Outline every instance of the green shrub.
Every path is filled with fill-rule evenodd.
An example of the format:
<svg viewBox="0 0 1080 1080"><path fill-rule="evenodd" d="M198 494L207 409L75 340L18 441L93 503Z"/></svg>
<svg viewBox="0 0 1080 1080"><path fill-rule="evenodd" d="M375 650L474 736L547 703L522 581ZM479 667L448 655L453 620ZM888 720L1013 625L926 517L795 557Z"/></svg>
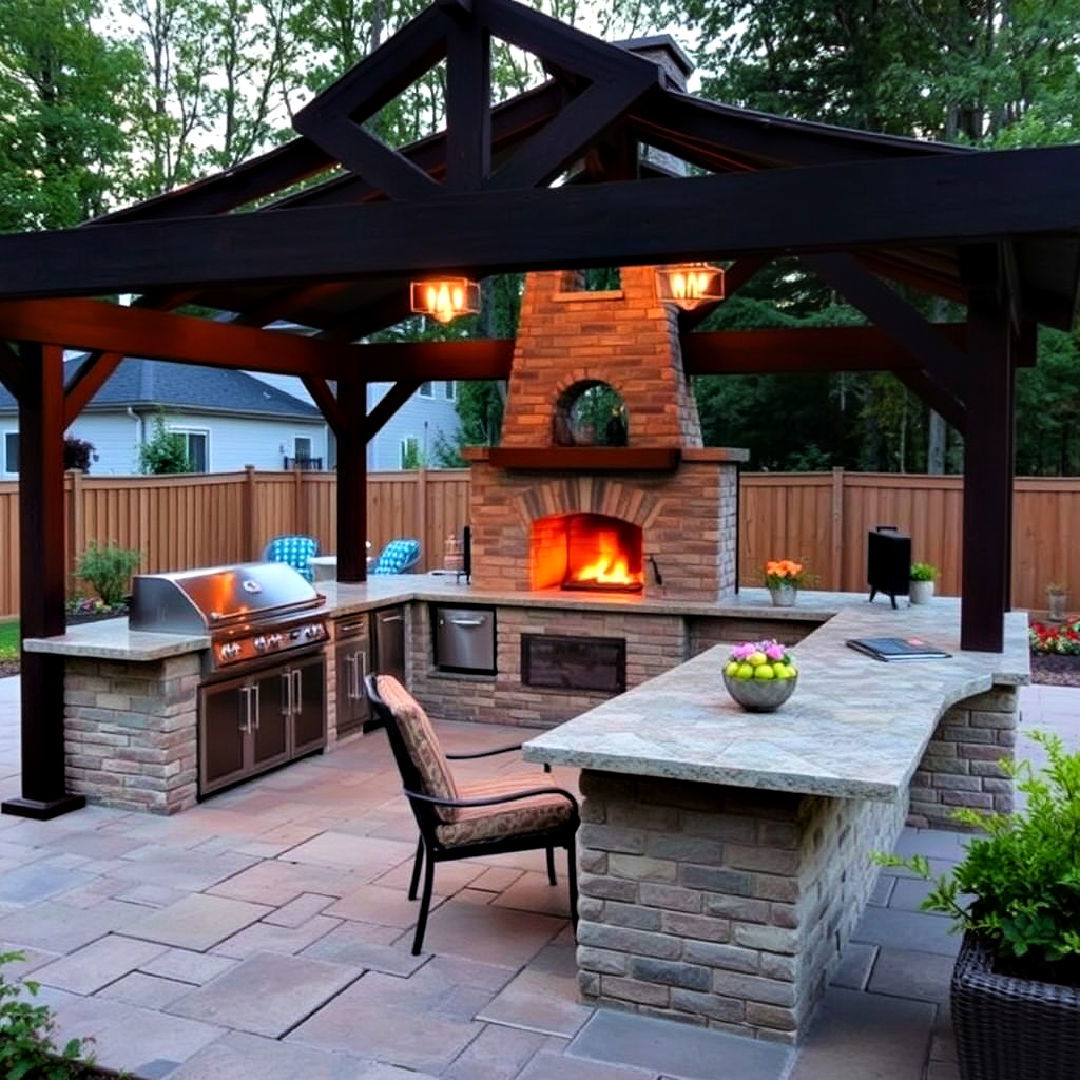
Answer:
<svg viewBox="0 0 1080 1080"><path fill-rule="evenodd" d="M917 581L934 581L938 576L938 569L932 564L924 562L916 562L911 565L910 572L910 580Z"/></svg>
<svg viewBox="0 0 1080 1080"><path fill-rule="evenodd" d="M71 1039L60 1049L53 1042L55 1023L50 1008L23 998L24 989L31 999L38 993L39 984L29 981L20 983L6 981L1 966L24 959L20 952L0 953L0 1075L7 1080L71 1080L88 1075L85 1061L81 1061L85 1050L85 1040Z"/></svg>
<svg viewBox="0 0 1080 1080"><path fill-rule="evenodd" d="M129 593L131 576L140 561L140 553L135 550L121 548L114 544L99 546L96 541L91 541L84 552L79 556L76 566L76 576L93 585L104 603L111 606L119 605Z"/></svg>
<svg viewBox="0 0 1080 1080"><path fill-rule="evenodd" d="M187 451L186 440L182 434L166 428L163 417L159 414L155 419L153 433L150 438L139 447L139 465L141 473L153 475L162 475L184 473L192 471Z"/></svg>
<svg viewBox="0 0 1080 1080"><path fill-rule="evenodd" d="M972 837L963 860L950 874L940 876L922 906L952 916L962 929L973 931L990 941L1005 961L1022 961L1042 977L1075 984L1080 957L1080 751L1067 753L1059 736L1036 732L1030 736L1047 749L1048 764L1036 773L1028 762L1001 764L1027 798L1027 809L1007 815L964 809L953 812L957 822L983 829L989 835ZM925 856L877 855L874 860L887 866L901 866L933 882Z"/></svg>

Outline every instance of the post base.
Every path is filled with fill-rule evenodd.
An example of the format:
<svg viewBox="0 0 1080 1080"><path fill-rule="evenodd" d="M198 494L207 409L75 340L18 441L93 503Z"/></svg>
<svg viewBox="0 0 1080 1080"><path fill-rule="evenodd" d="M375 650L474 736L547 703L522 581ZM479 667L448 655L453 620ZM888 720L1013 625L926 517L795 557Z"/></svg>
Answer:
<svg viewBox="0 0 1080 1080"><path fill-rule="evenodd" d="M83 808L87 804L84 795L66 794L57 800L43 801L20 797L5 800L0 806L0 813L40 820L48 820Z"/></svg>

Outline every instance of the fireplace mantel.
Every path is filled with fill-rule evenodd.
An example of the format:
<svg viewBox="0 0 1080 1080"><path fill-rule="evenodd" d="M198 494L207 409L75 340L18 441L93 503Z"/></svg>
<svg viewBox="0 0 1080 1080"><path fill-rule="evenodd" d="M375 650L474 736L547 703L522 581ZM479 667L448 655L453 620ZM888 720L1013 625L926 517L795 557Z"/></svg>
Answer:
<svg viewBox="0 0 1080 1080"><path fill-rule="evenodd" d="M462 449L462 457L471 462L483 461L497 468L526 470L651 471L673 471L681 461L706 462L746 462L749 451L739 448L717 447L580 447L538 446L534 447L470 447Z"/></svg>

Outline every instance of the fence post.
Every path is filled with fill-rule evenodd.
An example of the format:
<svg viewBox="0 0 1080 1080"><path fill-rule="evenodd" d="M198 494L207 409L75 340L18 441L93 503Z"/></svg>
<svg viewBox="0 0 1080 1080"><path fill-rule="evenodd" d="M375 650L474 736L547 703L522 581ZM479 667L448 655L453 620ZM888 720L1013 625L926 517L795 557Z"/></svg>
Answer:
<svg viewBox="0 0 1080 1080"><path fill-rule="evenodd" d="M831 560L830 573L832 591L843 591L844 583L842 579L843 571L844 521L844 470L841 466L832 468L831 487Z"/></svg>
<svg viewBox="0 0 1080 1080"><path fill-rule="evenodd" d="M417 493L417 524L418 538L421 543L421 560L420 567L421 571L426 571L430 566L430 546L427 527L428 517L428 492L427 469L422 463L417 471L416 489Z"/></svg>
<svg viewBox="0 0 1080 1080"><path fill-rule="evenodd" d="M74 581L74 572L79 553L85 547L83 495L82 485L83 471L78 469L72 469L67 473L70 478L69 495L71 500L68 527L70 549L68 566L69 570L69 579L67 583L69 591Z"/></svg>
<svg viewBox="0 0 1080 1080"><path fill-rule="evenodd" d="M259 554L256 550L255 528L256 512L256 500L257 496L255 470L253 465L247 464L245 468L245 477L242 504L242 540L244 559L258 560Z"/></svg>
<svg viewBox="0 0 1080 1080"><path fill-rule="evenodd" d="M307 532L305 518L306 518L304 502L303 475L302 469L298 465L294 465L293 474L293 510L294 524L293 533L306 536Z"/></svg>

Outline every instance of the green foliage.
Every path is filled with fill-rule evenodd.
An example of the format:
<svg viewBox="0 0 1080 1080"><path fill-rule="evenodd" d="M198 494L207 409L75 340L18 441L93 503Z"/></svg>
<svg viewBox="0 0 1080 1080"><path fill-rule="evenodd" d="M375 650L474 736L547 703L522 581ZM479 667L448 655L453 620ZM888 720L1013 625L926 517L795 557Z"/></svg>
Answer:
<svg viewBox="0 0 1080 1080"><path fill-rule="evenodd" d="M406 470L419 469L426 463L417 438L411 437L405 440L402 446L401 461L401 468Z"/></svg>
<svg viewBox="0 0 1080 1080"><path fill-rule="evenodd" d="M961 928L988 937L1001 956L1072 969L1080 956L1080 751L1067 753L1060 736L1038 732L1031 735L1047 751L1048 765L1036 773L1028 762L1001 764L1027 797L1027 809L1008 815L962 809L953 814L960 823L984 829L988 836L971 838L963 862L949 875L940 875L922 907L952 916ZM929 861L923 856L875 856L882 865L903 867L932 882Z"/></svg>
<svg viewBox="0 0 1080 1080"><path fill-rule="evenodd" d="M170 431L165 425L164 418L159 414L155 419L153 432L150 438L139 447L139 465L141 473L153 475L178 474L192 471L185 439L181 433Z"/></svg>
<svg viewBox="0 0 1080 1080"><path fill-rule="evenodd" d="M0 621L0 661L13 661L19 659L21 642L20 635L20 625L18 619Z"/></svg>
<svg viewBox="0 0 1080 1080"><path fill-rule="evenodd" d="M79 439L73 436L66 436L64 440L63 455L63 465L65 470L78 469L85 473L89 471L94 449L94 445L88 441Z"/></svg>
<svg viewBox="0 0 1080 1080"><path fill-rule="evenodd" d="M77 560L75 576L93 585L104 604L112 606L119 605L129 593L131 577L139 563L141 556L137 550L125 549L111 543L103 546L92 540Z"/></svg>
<svg viewBox="0 0 1080 1080"><path fill-rule="evenodd" d="M909 577L913 581L934 581L938 577L939 571L935 565L925 562L916 562L911 565Z"/></svg>
<svg viewBox="0 0 1080 1080"><path fill-rule="evenodd" d="M29 981L21 983L6 981L1 966L24 959L20 952L0 953L0 1075L7 1080L73 1080L86 1075L85 1062L81 1062L88 1040L71 1039L62 1047L57 1047L53 1038L55 1023L49 1008L24 998L24 991L31 1000L39 992L39 984Z"/></svg>

